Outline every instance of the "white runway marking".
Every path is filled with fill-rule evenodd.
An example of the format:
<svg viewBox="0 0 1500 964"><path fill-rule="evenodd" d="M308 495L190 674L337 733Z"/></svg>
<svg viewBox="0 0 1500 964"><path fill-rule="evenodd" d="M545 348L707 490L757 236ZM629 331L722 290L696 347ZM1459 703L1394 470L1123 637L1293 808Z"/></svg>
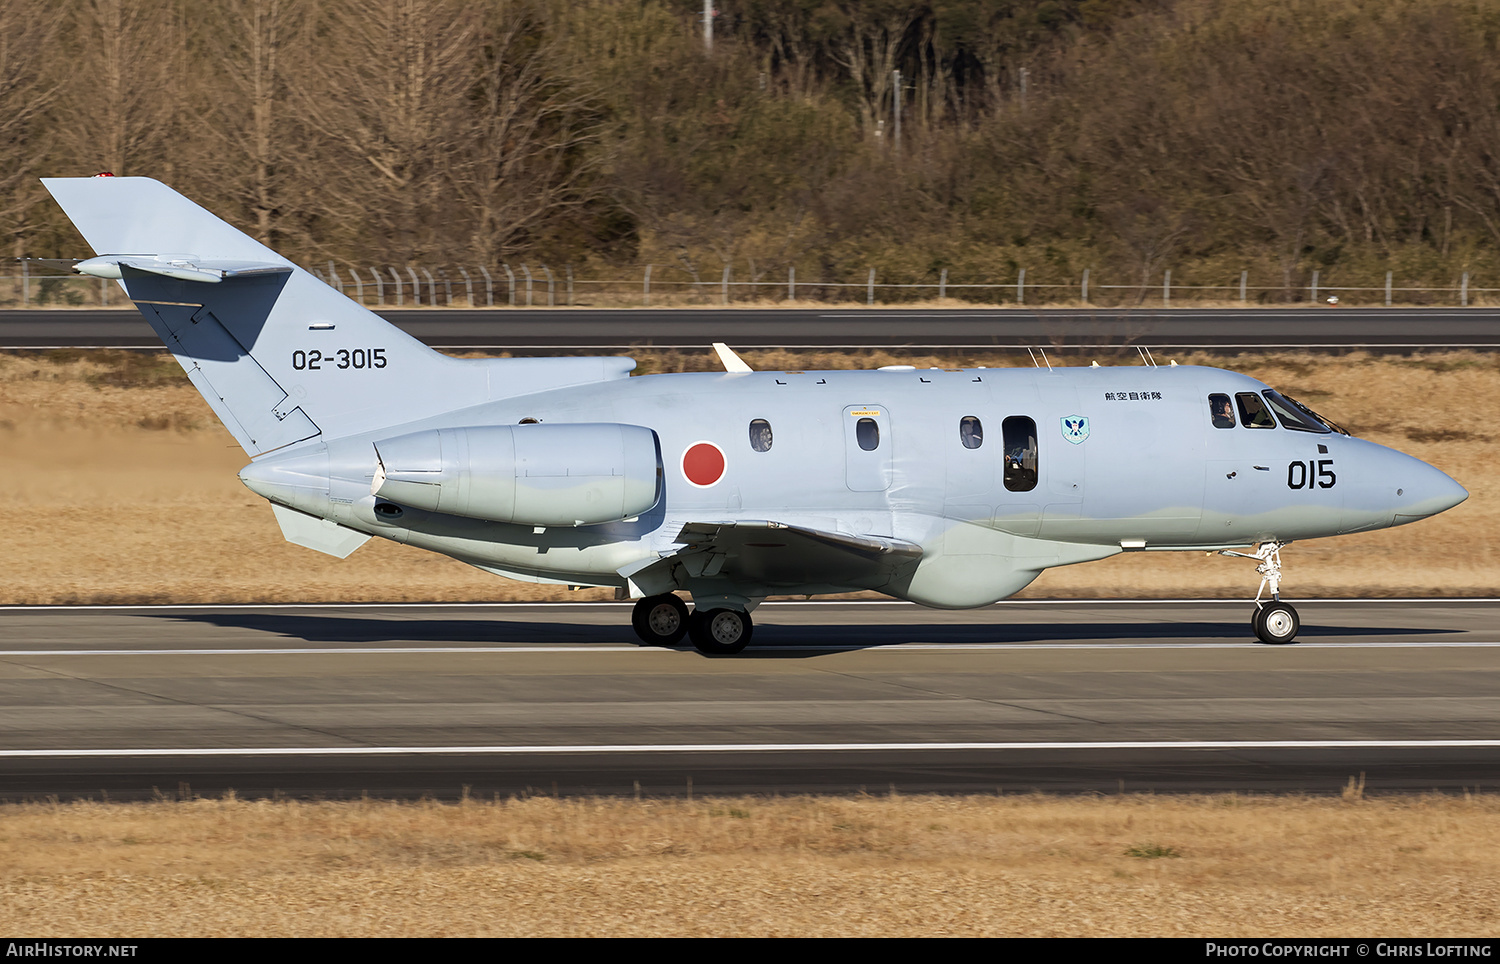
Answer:
<svg viewBox="0 0 1500 964"><path fill-rule="evenodd" d="M445 654L508 655L512 654L691 653L692 648L625 645L540 645L496 647L368 647L164 649L102 649L0 650L0 657L135 656L333 655L426 655ZM870 645L796 645L749 647L747 653L806 652L874 652L953 651L994 652L1079 650L1258 649L1265 647L1249 641L1218 642L1084 643L909 643ZM1431 641L1385 642L1299 643L1278 647L1289 651L1308 649L1379 649L1500 648L1500 641Z"/></svg>
<svg viewBox="0 0 1500 964"><path fill-rule="evenodd" d="M831 752L882 751L1039 750L1263 750L1286 749L1409 749L1472 748L1500 749L1500 740L1314 740L1306 741L1129 741L1107 742L992 742L753 744L644 744L555 746L434 746L167 748L0 750L0 758L176 757L444 755L463 754L500 755L677 753L690 752L749 753L816 751Z"/></svg>
<svg viewBox="0 0 1500 964"><path fill-rule="evenodd" d="M111 604L85 605L0 605L0 612L65 611L130 611L143 613L182 611L219 612L281 610L419 610L532 608L559 610L567 609L628 608L635 602L480 602L402 603L165 604L149 605ZM1004 599L985 608L1041 606L1080 607L1186 605L1250 607L1249 599L1183 599ZM1500 603L1500 597L1382 597L1367 599L1333 598L1308 598L1292 600L1298 605L1323 604L1361 605L1424 604L1459 606ZM900 600L783 600L763 603L759 609L835 607L905 607L918 611L931 611L912 603Z"/></svg>
<svg viewBox="0 0 1500 964"><path fill-rule="evenodd" d="M368 647L164 649L98 649L0 650L0 657L129 656L344 655L405 655L464 654L481 655L639 653L647 654L692 653L692 648L625 645L550 645L543 644L499 647ZM904 643L872 645L796 645L749 647L747 653L806 652L866 652L961 651L986 652L1101 650L1261 649L1266 647L1247 641L1217 642L1039 643ZM1388 649L1500 648L1500 641L1441 641L1296 643L1281 647L1288 651L1311 649Z"/></svg>

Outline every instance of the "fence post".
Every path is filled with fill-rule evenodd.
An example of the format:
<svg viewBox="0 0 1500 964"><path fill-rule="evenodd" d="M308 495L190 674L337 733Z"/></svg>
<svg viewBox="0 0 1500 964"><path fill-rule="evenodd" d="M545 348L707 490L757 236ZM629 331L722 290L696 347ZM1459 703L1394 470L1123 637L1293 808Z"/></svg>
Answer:
<svg viewBox="0 0 1500 964"><path fill-rule="evenodd" d="M426 276L428 283L428 298L427 302L429 306L437 306L435 283L434 277L428 269L424 267L421 272Z"/></svg>
<svg viewBox="0 0 1500 964"><path fill-rule="evenodd" d="M1242 270L1240 277L1240 300L1242 304L1247 303L1247 284L1248 270Z"/></svg>
<svg viewBox="0 0 1500 964"><path fill-rule="evenodd" d="M1085 267L1082 274L1081 297L1083 302L1088 303L1089 299L1089 295L1088 291L1089 287L1090 269Z"/></svg>
<svg viewBox="0 0 1500 964"><path fill-rule="evenodd" d="M1469 272L1463 272L1461 282L1461 306L1468 307L1468 292Z"/></svg>
<svg viewBox="0 0 1500 964"><path fill-rule="evenodd" d="M356 294L355 299L357 303L363 305L362 287L362 282L358 274L357 270L351 268L351 276L356 286Z"/></svg>
<svg viewBox="0 0 1500 964"><path fill-rule="evenodd" d="M1319 270L1314 270L1312 274L1311 287L1311 300L1314 304L1318 301L1319 279Z"/></svg>
<svg viewBox="0 0 1500 964"><path fill-rule="evenodd" d="M795 279L795 265L789 266L788 283L788 300L794 301L796 296L795 291L796 284Z"/></svg>
<svg viewBox="0 0 1500 964"><path fill-rule="evenodd" d="M493 307L493 284L492 279L486 267L481 264L479 269L485 280L486 296L486 307Z"/></svg>
<svg viewBox="0 0 1500 964"><path fill-rule="evenodd" d="M648 264L645 268L643 280L643 302L644 306L649 306L650 302L650 281L652 265Z"/></svg>
<svg viewBox="0 0 1500 964"><path fill-rule="evenodd" d="M371 270L374 277L377 288L377 299L379 307L383 307L385 303L384 298L383 281L378 269L372 267Z"/></svg>
<svg viewBox="0 0 1500 964"><path fill-rule="evenodd" d="M471 308L475 307L473 295L472 280L470 276L464 267L458 265L458 269L463 276L466 292L468 305Z"/></svg>
<svg viewBox="0 0 1500 964"><path fill-rule="evenodd" d="M334 260L329 259L328 264L329 278L332 286L336 287L342 294L343 291L343 285L341 280L336 271Z"/></svg>
<svg viewBox="0 0 1500 964"><path fill-rule="evenodd" d="M23 258L21 262L22 282L22 295L23 307L29 306L29 262Z"/></svg>
<svg viewBox="0 0 1500 964"><path fill-rule="evenodd" d="M566 263L566 270L567 296L567 306L572 307L574 304L574 278L571 263Z"/></svg>
<svg viewBox="0 0 1500 964"><path fill-rule="evenodd" d="M452 303L452 287L451 278L448 274L445 268L440 267L439 274L444 283L445 289L445 305L451 307Z"/></svg>
<svg viewBox="0 0 1500 964"><path fill-rule="evenodd" d="M516 302L515 281L514 274L507 263L502 262L502 266L507 276L508 286L508 303L510 307L514 307Z"/></svg>
<svg viewBox="0 0 1500 964"><path fill-rule="evenodd" d="M1026 270L1024 267L1019 269L1016 290L1016 304L1024 304L1024 291Z"/></svg>
<svg viewBox="0 0 1500 964"><path fill-rule="evenodd" d="M1163 294L1163 307L1170 307L1171 269L1166 269L1164 273Z"/></svg>
<svg viewBox="0 0 1500 964"><path fill-rule="evenodd" d="M108 279L100 278L101 294L101 307L108 307L109 282Z"/></svg>
<svg viewBox="0 0 1500 964"><path fill-rule="evenodd" d="M948 274L948 270L946 267L941 270L939 282L939 300L946 298L946 286Z"/></svg>
<svg viewBox="0 0 1500 964"><path fill-rule="evenodd" d="M548 307L555 307L555 278L548 267L544 264L540 266L547 278L548 284Z"/></svg>
<svg viewBox="0 0 1500 964"><path fill-rule="evenodd" d="M870 267L868 274L867 285L867 305L872 305L874 301L875 269Z"/></svg>
<svg viewBox="0 0 1500 964"><path fill-rule="evenodd" d="M1386 273L1385 286L1385 304L1388 308L1392 303L1392 278L1393 272L1389 271Z"/></svg>
<svg viewBox="0 0 1500 964"><path fill-rule="evenodd" d="M401 279L395 268L392 266L389 270L396 286L396 306L400 307L404 305L404 297Z"/></svg>
<svg viewBox="0 0 1500 964"><path fill-rule="evenodd" d="M407 271L412 281L413 295L414 305L420 306L422 303L422 296L420 282L413 267L409 265ZM429 300L431 294L429 291Z"/></svg>
<svg viewBox="0 0 1500 964"><path fill-rule="evenodd" d="M525 283L525 303L527 307L531 307L533 303L533 299L532 276L528 266L523 263L520 267Z"/></svg>

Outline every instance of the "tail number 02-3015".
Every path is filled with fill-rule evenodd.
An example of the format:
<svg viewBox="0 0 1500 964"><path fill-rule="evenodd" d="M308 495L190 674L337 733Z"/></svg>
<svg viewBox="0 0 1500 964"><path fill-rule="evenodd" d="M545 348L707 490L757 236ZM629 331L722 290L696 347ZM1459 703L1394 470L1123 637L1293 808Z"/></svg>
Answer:
<svg viewBox="0 0 1500 964"><path fill-rule="evenodd" d="M319 350L297 350L292 352L292 366L294 370L322 370L325 366L340 369L364 369L368 368L383 369L388 365L385 348L342 349L326 352Z"/></svg>
<svg viewBox="0 0 1500 964"><path fill-rule="evenodd" d="M1337 478L1332 470L1333 462L1332 458L1323 460L1294 461L1289 464L1287 483L1290 489L1299 489L1316 487L1331 488L1336 484Z"/></svg>

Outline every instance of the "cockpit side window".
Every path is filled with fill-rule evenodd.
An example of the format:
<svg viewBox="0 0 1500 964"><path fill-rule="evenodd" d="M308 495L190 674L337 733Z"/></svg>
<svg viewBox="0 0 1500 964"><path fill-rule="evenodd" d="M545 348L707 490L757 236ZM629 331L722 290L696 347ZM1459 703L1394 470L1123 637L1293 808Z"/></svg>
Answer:
<svg viewBox="0 0 1500 964"><path fill-rule="evenodd" d="M978 449L983 443L983 431L981 422L979 418L973 415L964 417L960 420L959 431L961 441L965 448L972 449Z"/></svg>
<svg viewBox="0 0 1500 964"><path fill-rule="evenodd" d="M1228 395L1215 393L1208 396L1210 410L1213 427L1220 429L1233 429L1236 424L1233 409Z"/></svg>
<svg viewBox="0 0 1500 964"><path fill-rule="evenodd" d="M1241 424L1248 428L1275 428L1275 422L1259 395L1253 392L1243 392L1236 394Z"/></svg>
<svg viewBox="0 0 1500 964"><path fill-rule="evenodd" d="M772 448L773 440L773 435L770 423L764 419L754 419L749 424L749 439L752 449L757 452L767 452Z"/></svg>
<svg viewBox="0 0 1500 964"><path fill-rule="evenodd" d="M1029 491L1037 487L1038 453L1036 427L1033 419L1021 415L1005 418L1002 424L1004 471L1004 486L1011 491Z"/></svg>
<svg viewBox="0 0 1500 964"><path fill-rule="evenodd" d="M1266 402L1274 412L1283 427L1292 430L1328 434L1333 430L1325 425L1307 409L1295 401L1272 390L1263 392Z"/></svg>

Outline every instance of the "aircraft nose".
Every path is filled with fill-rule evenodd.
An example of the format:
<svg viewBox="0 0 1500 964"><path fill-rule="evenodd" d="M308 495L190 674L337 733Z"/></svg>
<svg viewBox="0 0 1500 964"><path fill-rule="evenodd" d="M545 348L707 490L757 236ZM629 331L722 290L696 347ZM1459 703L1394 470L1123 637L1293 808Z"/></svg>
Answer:
<svg viewBox="0 0 1500 964"><path fill-rule="evenodd" d="M1395 524L1401 524L1432 516L1458 505L1468 498L1469 492L1455 480L1440 470L1426 463L1418 462L1412 477L1398 491Z"/></svg>

